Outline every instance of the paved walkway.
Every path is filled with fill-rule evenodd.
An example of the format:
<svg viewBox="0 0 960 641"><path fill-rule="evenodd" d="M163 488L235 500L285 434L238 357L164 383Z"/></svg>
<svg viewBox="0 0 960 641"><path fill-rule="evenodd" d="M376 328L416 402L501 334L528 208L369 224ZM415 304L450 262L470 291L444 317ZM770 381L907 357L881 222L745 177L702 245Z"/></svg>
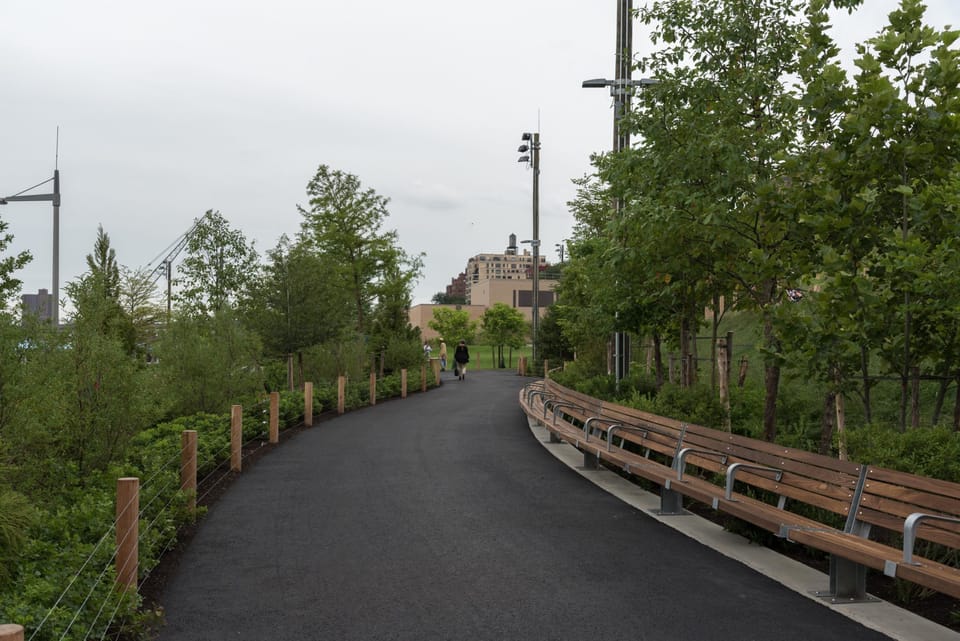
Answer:
<svg viewBox="0 0 960 641"><path fill-rule="evenodd" d="M471 372L463 383L448 374L442 388L350 413L297 435L245 472L208 513L163 596L167 622L160 641L221 640L522 640L875 641L892 638L867 628L675 530L594 485L553 456L530 429L515 400L524 380L505 372Z"/></svg>

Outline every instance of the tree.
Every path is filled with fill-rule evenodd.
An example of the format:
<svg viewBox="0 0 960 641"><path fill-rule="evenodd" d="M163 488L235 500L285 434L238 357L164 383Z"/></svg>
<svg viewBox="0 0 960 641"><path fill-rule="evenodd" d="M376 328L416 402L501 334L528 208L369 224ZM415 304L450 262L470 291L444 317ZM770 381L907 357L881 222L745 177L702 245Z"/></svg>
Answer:
<svg viewBox="0 0 960 641"><path fill-rule="evenodd" d="M474 340L477 329L477 322L471 320L468 311L444 307L438 307L433 310L433 318L428 323L429 327L437 332L448 344L457 344L461 339L470 344Z"/></svg>
<svg viewBox="0 0 960 641"><path fill-rule="evenodd" d="M327 276L335 286L349 293L357 331L364 334L368 331L369 318L379 296L389 294L393 285L400 283L409 284L418 277L421 266L419 257L410 258L399 248L396 231L384 231L383 226L388 214L387 205L389 200L370 189L364 189L356 176L321 165L307 187L308 209L298 205L298 209L303 217L299 240L312 250L329 258L330 271Z"/></svg>
<svg viewBox="0 0 960 641"><path fill-rule="evenodd" d="M485 336L490 344L498 348L498 361L502 367L504 362L503 353L503 347L506 346L512 349L518 349L523 346L526 338L528 327L523 315L518 310L503 303L496 303L484 312L481 323Z"/></svg>
<svg viewBox="0 0 960 641"><path fill-rule="evenodd" d="M758 310L764 319L765 367L764 437L772 441L776 432L776 409L782 354L773 316L786 290L798 277L796 266L803 263L802 256L813 248L793 209L784 205L782 159L795 149L800 98L788 82L797 72L805 41L799 1L793 0L721 0L717 2L655 2L640 10L640 20L654 26L651 37L659 49L641 61L639 70L657 78L660 83L645 90L625 125L640 135L638 145L601 163L601 177L611 185L611 194L628 202L654 197L656 206L631 207L631 214L655 220L665 238L674 239L660 254L673 250L668 266L671 284L678 282L674 268L687 265L682 283L669 289L682 309L679 335L683 342L696 313L715 299L710 290L723 292L737 305Z"/></svg>
<svg viewBox="0 0 960 641"><path fill-rule="evenodd" d="M13 277L14 273L25 266L33 259L29 251L22 251L15 255L5 255L13 239L13 235L5 232L9 226L6 221L0 220L0 254L4 254L0 261L0 309L8 309L13 299L20 291L22 284L20 280Z"/></svg>
<svg viewBox="0 0 960 641"><path fill-rule="evenodd" d="M98 225L97 234L93 253L87 255L86 261L90 274L101 282L102 293L107 298L119 301L120 291L120 270L116 260L115 250L111 246L109 236L104 231L102 225Z"/></svg>
<svg viewBox="0 0 960 641"><path fill-rule="evenodd" d="M788 337L819 379L826 381L834 395L856 390L862 397L867 421L871 421L871 358L878 354L886 372L899 376L901 384L900 428L906 427L910 377L916 382L922 365L928 364L937 375L948 376L953 370L957 322L949 311L960 304L949 282L954 269L957 186L954 181L960 122L942 116L958 109L957 32L937 32L923 25L923 4L915 0L904 0L879 35L858 46L857 75L851 84L836 62L801 66L810 113L803 132L807 148L792 161L793 200L817 239L818 249L809 271L817 286L807 295L810 318ZM826 17L822 13L814 18L807 57L834 58L837 50L826 34ZM857 369L862 379L858 390L845 380ZM920 417L915 412L911 422L916 425Z"/></svg>
<svg viewBox="0 0 960 641"><path fill-rule="evenodd" d="M296 355L301 380L303 376L303 353L305 349L339 337L350 327L352 318L350 311L351 301L347 291L336 287L326 275L334 268L329 257L310 250L301 243L293 244L285 234L280 239L275 247L267 252L267 263L251 278L238 306L246 326L254 331L260 336L269 355L281 357ZM291 388L297 384L295 380L287 380Z"/></svg>
<svg viewBox="0 0 960 641"><path fill-rule="evenodd" d="M73 299L97 296L101 297L102 307L87 301L83 309L77 307L76 314L77 318L91 311L98 316L103 324L101 331L119 339L128 353L132 354L136 349L137 338L135 326L120 304L121 288L120 268L116 260L115 251L111 246L109 235L104 232L102 225L98 225L98 231L93 253L86 255L88 271L85 277L76 283L67 286L67 290Z"/></svg>
<svg viewBox="0 0 960 641"><path fill-rule="evenodd" d="M201 412L220 413L227 411L231 405L252 397L263 388L263 376L260 359L262 348L259 337L243 328L232 310L225 309L212 316L177 314L171 321L155 349L159 359L158 371L172 411L180 416Z"/></svg>
<svg viewBox="0 0 960 641"><path fill-rule="evenodd" d="M137 351L143 355L150 354L150 347L157 339L160 323L165 319L165 310L156 300L157 289L154 279L149 270L144 268L132 269L121 265L120 270L119 304L122 311L132 324Z"/></svg>
<svg viewBox="0 0 960 641"><path fill-rule="evenodd" d="M248 244L242 232L233 229L218 211L208 210L199 222L190 236L185 249L186 255L180 266L179 275L175 282L181 288L176 297L185 312L195 314L210 314L230 307L256 269L258 258L252 242Z"/></svg>

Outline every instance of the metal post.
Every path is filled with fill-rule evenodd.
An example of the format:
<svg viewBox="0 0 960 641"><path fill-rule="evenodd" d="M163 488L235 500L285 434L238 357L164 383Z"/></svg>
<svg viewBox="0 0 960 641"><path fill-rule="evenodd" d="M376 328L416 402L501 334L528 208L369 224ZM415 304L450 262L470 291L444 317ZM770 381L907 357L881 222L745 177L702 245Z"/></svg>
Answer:
<svg viewBox="0 0 960 641"><path fill-rule="evenodd" d="M630 109L630 97L632 89L629 84L632 74L632 0L618 0L615 66L614 109L613 140L613 153L629 148L630 144L629 130L621 130L620 122ZM619 389L620 381L629 376L629 339L626 333L617 331L614 342L615 346L614 365L616 384ZM616 202L616 216L620 216L623 206L622 200L618 198Z"/></svg>
<svg viewBox="0 0 960 641"><path fill-rule="evenodd" d="M532 359L534 364L538 363L539 300L539 184L540 162L540 145L539 132L533 132L532 137L532 153L533 187L532 197L533 203L532 217L533 223L532 236L533 256L534 265L532 286L533 290L532 313Z"/></svg>
<svg viewBox="0 0 960 641"><path fill-rule="evenodd" d="M60 187L60 179L59 170L55 168L54 177L53 200L53 271L52 277L53 283L53 296L52 321L55 328L59 328L59 241L60 233L59 229Z"/></svg>

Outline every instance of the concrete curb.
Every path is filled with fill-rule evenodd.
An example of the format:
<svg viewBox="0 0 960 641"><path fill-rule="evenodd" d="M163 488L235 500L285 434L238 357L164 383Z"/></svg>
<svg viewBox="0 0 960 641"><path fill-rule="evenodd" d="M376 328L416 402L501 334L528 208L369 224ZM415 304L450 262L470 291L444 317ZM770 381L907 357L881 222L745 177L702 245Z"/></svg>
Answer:
<svg viewBox="0 0 960 641"><path fill-rule="evenodd" d="M866 627L885 634L898 641L960 641L960 634L884 601L858 604L835 604L816 597L812 591L827 589L829 580L827 575L766 548L752 544L743 537L723 530L721 526L695 515L664 517L656 513L660 503L660 498L606 469L593 470L583 468L583 454L567 443L550 443L548 430L533 419L527 419L533 435L551 454L594 484L651 517L706 546L763 574L796 592L857 622Z"/></svg>

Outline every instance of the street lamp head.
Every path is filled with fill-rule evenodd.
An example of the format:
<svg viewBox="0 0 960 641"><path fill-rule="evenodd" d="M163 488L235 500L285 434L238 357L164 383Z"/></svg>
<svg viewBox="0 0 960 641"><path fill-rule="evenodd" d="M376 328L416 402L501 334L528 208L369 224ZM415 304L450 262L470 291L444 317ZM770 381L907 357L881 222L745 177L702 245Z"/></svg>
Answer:
<svg viewBox="0 0 960 641"><path fill-rule="evenodd" d="M527 141L533 140L532 139L532 134L528 132L524 132L522 135L522 140Z"/></svg>
<svg viewBox="0 0 960 641"><path fill-rule="evenodd" d="M0 199L0 205L4 205L8 204L6 200L4 199Z"/></svg>
<svg viewBox="0 0 960 641"><path fill-rule="evenodd" d="M519 152L524 153L522 152L526 152L529 150L529 146L525 144L519 146L518 151Z"/></svg>
<svg viewBox="0 0 960 641"><path fill-rule="evenodd" d="M528 155L524 155L519 158L518 161L520 163L526 162L530 162L530 158Z"/></svg>
<svg viewBox="0 0 960 641"><path fill-rule="evenodd" d="M601 88L609 86L614 82L603 78L599 78L595 79L584 80L582 83L582 88Z"/></svg>

